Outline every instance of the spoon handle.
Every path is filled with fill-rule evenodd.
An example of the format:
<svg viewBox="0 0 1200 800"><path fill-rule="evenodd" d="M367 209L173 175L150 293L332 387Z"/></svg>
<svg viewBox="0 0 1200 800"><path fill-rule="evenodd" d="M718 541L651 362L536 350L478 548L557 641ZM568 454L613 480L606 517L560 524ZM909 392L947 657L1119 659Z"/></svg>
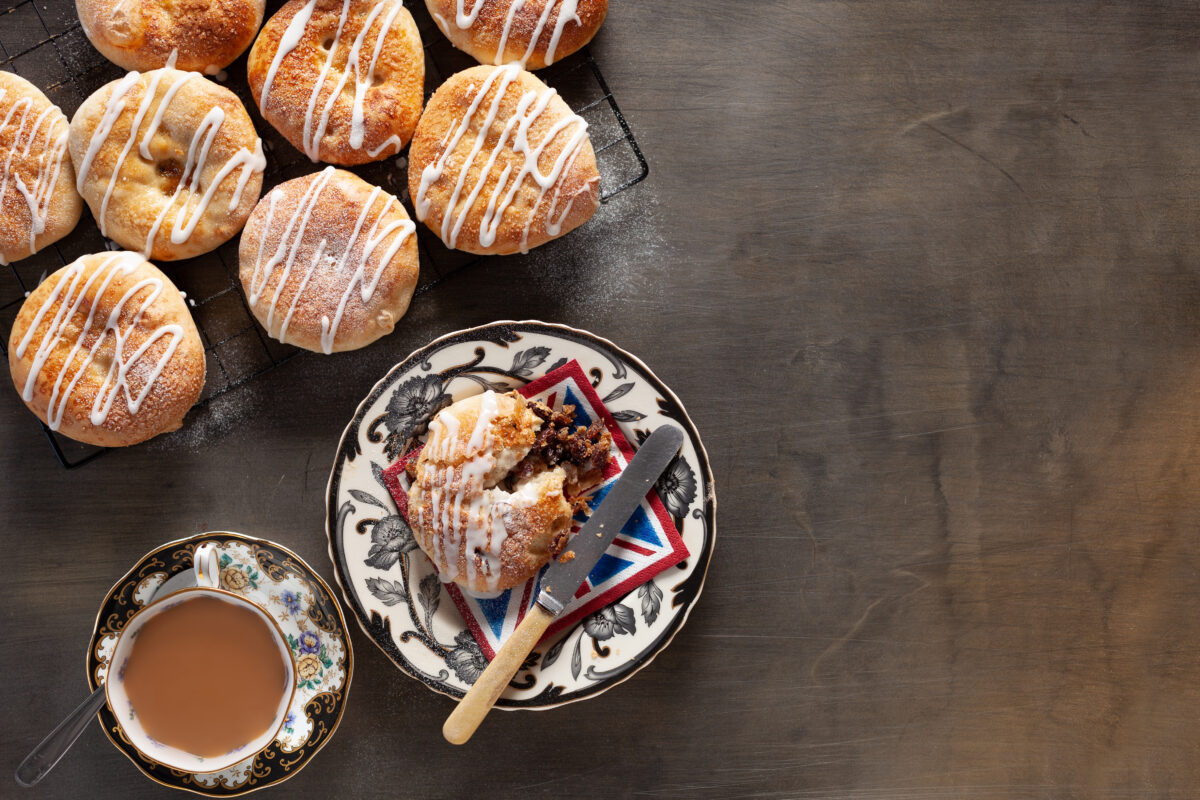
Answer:
<svg viewBox="0 0 1200 800"><path fill-rule="evenodd" d="M106 702L104 687L101 686L62 721L53 731L49 733L21 763L16 770L15 777L17 783L25 787L32 787L45 777L66 753L87 727Z"/></svg>

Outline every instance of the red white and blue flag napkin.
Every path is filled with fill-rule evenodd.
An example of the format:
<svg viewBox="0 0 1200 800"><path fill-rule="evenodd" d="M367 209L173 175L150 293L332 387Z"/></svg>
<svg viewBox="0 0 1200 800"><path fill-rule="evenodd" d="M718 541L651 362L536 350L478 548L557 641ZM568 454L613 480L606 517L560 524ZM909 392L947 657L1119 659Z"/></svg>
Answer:
<svg viewBox="0 0 1200 800"><path fill-rule="evenodd" d="M688 556L687 549L655 490L648 494L588 576L573 600L547 631L546 638L573 625L583 617L605 607ZM517 390L523 397L540 400L557 411L565 404L575 405L575 424L586 426L599 419L612 437L612 454L601 484L586 495L588 506L596 507L635 454L610 412L606 409L577 361L572 361ZM512 633L536 598L545 568L523 585L514 587L488 599L475 597L451 582L445 587L484 653L490 660L506 638ZM418 447L384 471L384 478L402 515L406 513L409 482L404 466L420 452ZM573 530L577 532L587 515L577 515Z"/></svg>

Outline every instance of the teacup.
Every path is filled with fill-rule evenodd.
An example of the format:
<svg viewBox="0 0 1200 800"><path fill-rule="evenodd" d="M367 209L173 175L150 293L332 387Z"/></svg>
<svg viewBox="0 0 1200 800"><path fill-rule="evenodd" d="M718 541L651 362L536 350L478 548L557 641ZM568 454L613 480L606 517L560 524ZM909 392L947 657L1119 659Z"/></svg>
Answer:
<svg viewBox="0 0 1200 800"><path fill-rule="evenodd" d="M167 767L188 772L216 772L234 765L262 750L275 738L284 722L295 692L296 670L291 650L282 630L269 612L246 598L219 588L219 575L208 551L197 552L196 560L197 587L180 590L150 604L131 617L118 637L110 663L110 673L105 683L106 700L127 740L148 760ZM157 741L146 732L136 709L130 700L124 680L126 668L139 633L149 621L181 604L199 598L211 598L240 607L253 613L273 632L272 640L277 647L284 670L285 679L280 701L271 722L261 734L246 742L239 744L220 756L201 756ZM221 701L212 687L196 686L190 690L197 692L213 692L213 707L219 707Z"/></svg>

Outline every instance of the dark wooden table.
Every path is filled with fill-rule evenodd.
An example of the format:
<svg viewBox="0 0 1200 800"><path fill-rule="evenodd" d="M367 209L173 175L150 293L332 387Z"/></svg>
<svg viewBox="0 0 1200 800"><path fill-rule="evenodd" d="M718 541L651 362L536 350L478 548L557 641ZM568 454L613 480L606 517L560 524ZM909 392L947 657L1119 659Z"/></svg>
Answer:
<svg viewBox="0 0 1200 800"><path fill-rule="evenodd" d="M444 744L439 728L452 703L397 671L352 624L357 666L342 729L310 767L271 794L300 797L832 797L836 798L1185 797L1200 793L1200 621L1200 449L1194 404L1200 385L1200 13L1189 3L696 2L617 2L594 49L651 163L651 177L607 207L587 229L541 251L465 271L420 298L394 335L357 354L300 357L193 413L184 432L64 472L14 391L0 392L0 598L4 708L0 763L8 771L84 694L84 652L97 606L113 580L156 543L207 529L231 528L282 541L331 578L323 527L324 489L338 436L363 394L393 363L440 333L501 318L538 318L587 328L640 355L683 398L706 441L718 483L719 537L706 588L686 628L650 667L602 697L543 713L496 713L467 748ZM134 798L163 795L93 728L32 797Z"/></svg>

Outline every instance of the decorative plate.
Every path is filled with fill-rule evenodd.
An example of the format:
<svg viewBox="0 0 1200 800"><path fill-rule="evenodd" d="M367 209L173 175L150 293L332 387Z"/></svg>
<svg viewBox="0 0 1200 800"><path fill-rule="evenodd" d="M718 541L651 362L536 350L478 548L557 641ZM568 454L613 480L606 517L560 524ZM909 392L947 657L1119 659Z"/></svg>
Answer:
<svg viewBox="0 0 1200 800"><path fill-rule="evenodd" d="M631 443L640 442L659 425L674 424L686 432L684 448L659 481L657 489L691 556L613 603L542 643L532 652L496 705L505 708L542 709L594 696L623 681L650 662L682 626L701 591L715 536L715 497L709 463L700 438L679 400L642 362L605 339L577 329L534 321L494 323L447 335L418 350L396 366L370 391L341 437L327 492L327 530L337 581L363 629L400 669L442 694L461 698L487 665L486 658L400 515L383 481L382 471L424 435L432 415L455 400L490 389L508 391L576 359Z"/></svg>
<svg viewBox="0 0 1200 800"><path fill-rule="evenodd" d="M326 584L301 558L280 545L230 532L209 532L166 544L144 556L109 592L98 614L87 664L89 683L93 690L104 682L117 636L129 619L146 604L156 588L171 575L192 568L192 552L204 541L217 542L221 572L221 588L241 594L271 612L287 636L297 664L296 692L280 735L262 751L228 769L211 773L188 773L158 765L142 757L127 740L107 705L97 715L107 736L145 775L164 785L212 796L236 796L284 781L302 769L331 737L341 720L352 675L353 659L351 644L337 600Z"/></svg>

